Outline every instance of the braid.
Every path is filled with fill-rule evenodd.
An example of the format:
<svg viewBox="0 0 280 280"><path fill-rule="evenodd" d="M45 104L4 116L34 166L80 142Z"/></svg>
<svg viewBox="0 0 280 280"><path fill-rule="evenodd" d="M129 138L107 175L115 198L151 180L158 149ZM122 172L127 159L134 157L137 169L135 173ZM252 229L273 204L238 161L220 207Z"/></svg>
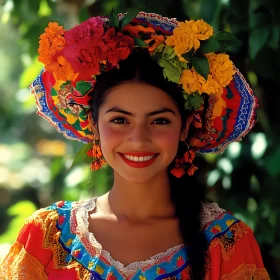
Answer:
<svg viewBox="0 0 280 280"><path fill-rule="evenodd" d="M173 176L170 172L172 168L172 163L169 167L170 190L171 198L175 206L176 214L179 220L179 228L185 244L187 248L188 257L190 261L192 272L192 280L203 280L205 273L205 269L206 243L206 239L203 234L199 233L201 224L200 218L201 208L201 203L204 199L205 193L205 186L199 183L197 175L189 176L185 174L179 179ZM184 153L185 147L180 142L179 147L178 154Z"/></svg>

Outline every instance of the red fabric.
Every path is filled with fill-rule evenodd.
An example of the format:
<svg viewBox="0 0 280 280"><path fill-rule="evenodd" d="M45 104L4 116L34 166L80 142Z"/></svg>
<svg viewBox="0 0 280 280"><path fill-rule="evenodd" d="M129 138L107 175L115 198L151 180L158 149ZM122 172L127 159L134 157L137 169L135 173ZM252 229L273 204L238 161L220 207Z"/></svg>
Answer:
<svg viewBox="0 0 280 280"><path fill-rule="evenodd" d="M235 253L231 256L229 260L224 260L222 254L222 250L226 250L219 245L218 245L210 249L210 271L209 275L211 280L219 280L223 275L231 273L233 271L243 264L254 265L258 268L264 268L260 250L259 247L251 230L249 230L244 236L236 241L235 246ZM266 278L264 279L270 279Z"/></svg>

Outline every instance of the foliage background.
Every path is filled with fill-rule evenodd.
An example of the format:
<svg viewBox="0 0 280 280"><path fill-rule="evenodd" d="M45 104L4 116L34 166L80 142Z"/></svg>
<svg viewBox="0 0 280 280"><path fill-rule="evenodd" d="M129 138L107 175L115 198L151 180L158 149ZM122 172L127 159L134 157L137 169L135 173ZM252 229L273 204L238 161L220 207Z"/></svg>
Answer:
<svg viewBox="0 0 280 280"><path fill-rule="evenodd" d="M42 66L37 60L38 37L43 32L49 21L57 21L67 29L91 16L104 14L108 16L113 6L118 12L124 12L135 5L136 1L128 0L0 0L0 58L1 64L0 87L0 207L0 258L4 256L27 217L37 208L46 206L60 199L76 200L104 193L110 185L111 171L107 167L93 175L86 164L71 168L73 157L83 145L65 139L60 135L46 122L35 114L36 110L34 101L28 90L28 85L38 74ZM215 30L227 30L232 32L244 43L231 51L231 58L248 80L259 99L261 105L258 113L259 121L251 133L241 142L231 144L222 155L213 155L201 156L197 159L205 172L205 180L208 186L209 195L224 208L229 209L253 228L262 251L264 261L272 279L280 279L280 197L279 193L280 157L279 132L280 96L278 92L280 71L280 1L264 0L163 0L153 1L141 0L137 3L145 6L145 11L158 13L165 16L175 17L179 20L202 18L214 26Z"/></svg>

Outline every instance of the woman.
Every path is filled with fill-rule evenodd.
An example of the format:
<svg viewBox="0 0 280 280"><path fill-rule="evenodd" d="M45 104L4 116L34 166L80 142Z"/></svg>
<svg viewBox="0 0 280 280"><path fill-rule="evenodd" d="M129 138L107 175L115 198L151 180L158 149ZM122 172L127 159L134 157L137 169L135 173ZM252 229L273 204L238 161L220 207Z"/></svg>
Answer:
<svg viewBox="0 0 280 280"><path fill-rule="evenodd" d="M204 203L204 188L198 181L199 176L193 175L197 168L193 163L196 152L221 152L230 142L238 140L250 130L255 122L256 101L247 83L226 55L218 52L226 48L225 41L233 43L235 37L228 33L213 34L213 28L203 21L187 21L183 23L154 14L139 13L136 18L132 15L116 15L112 12L110 18L92 18L68 31L54 23L50 23L45 33L40 37L39 60L45 64L45 69L31 86L39 108L38 113L48 120L67 137L89 143L91 147L87 153L92 158L91 169L96 170L107 162L114 170L114 180L111 190L102 196L79 202L60 201L47 208L38 210L26 222L3 264L1 270L1 279L197 279L270 279L262 263L259 248L249 227L214 203Z"/></svg>

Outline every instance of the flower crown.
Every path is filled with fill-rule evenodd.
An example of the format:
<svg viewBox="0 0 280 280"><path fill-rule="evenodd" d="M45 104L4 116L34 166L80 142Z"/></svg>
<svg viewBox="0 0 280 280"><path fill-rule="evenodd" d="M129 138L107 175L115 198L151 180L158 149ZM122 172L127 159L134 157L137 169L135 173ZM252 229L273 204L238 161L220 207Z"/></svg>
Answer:
<svg viewBox="0 0 280 280"><path fill-rule="evenodd" d="M53 89L61 91L69 90L79 97L84 96L93 90L96 81L99 75L114 68L119 68L119 62L126 59L131 53L134 48L145 48L149 51L150 55L163 69L163 75L168 81L176 83L181 87L186 101L185 106L186 110L197 110L203 102L201 94L222 94L223 88L227 86L233 78L236 71L234 66L228 55L223 53L216 54L215 51L222 51L239 42L230 32L219 32L214 35L213 28L202 20L180 22L170 35L151 26L146 26L134 19L137 14L125 14L121 19L112 11L109 19L98 17L91 18L70 30L66 31L56 23L50 23L40 38L39 55L38 60L45 64L45 69L53 74L56 81Z"/></svg>
<svg viewBox="0 0 280 280"><path fill-rule="evenodd" d="M256 114L257 100L248 84L225 52L227 48L239 42L233 34L223 31L214 33L213 28L202 20L179 22L175 19L163 17L156 14L136 11L124 14L116 14L113 9L109 17L93 17L67 31L55 22L51 22L40 37L38 60L44 63L44 69L36 80L32 83L31 88L36 98L39 114L45 118L68 138L88 143L95 139L90 124L90 101L94 92L94 87L99 75L114 68L119 68L120 61L127 59L134 49L139 48L146 49L152 59L156 61L162 68L163 74L166 80L177 84L181 91L185 101L185 110L193 112L192 133L187 141L190 148L203 153L214 152L222 152L229 143L240 140L252 128L256 121Z"/></svg>

